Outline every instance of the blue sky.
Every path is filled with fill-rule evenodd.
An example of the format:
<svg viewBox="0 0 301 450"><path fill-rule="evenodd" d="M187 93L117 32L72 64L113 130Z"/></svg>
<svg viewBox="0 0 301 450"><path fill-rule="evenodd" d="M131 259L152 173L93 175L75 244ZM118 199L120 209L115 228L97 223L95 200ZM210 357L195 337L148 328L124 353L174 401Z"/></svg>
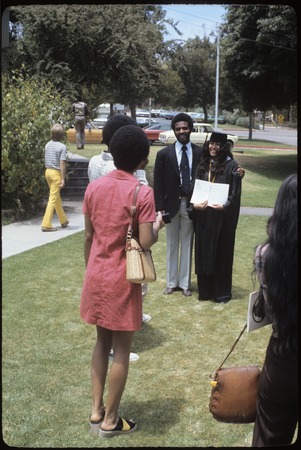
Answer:
<svg viewBox="0 0 301 450"><path fill-rule="evenodd" d="M223 21L223 16L226 12L224 5L212 4L176 4L161 4L162 8L167 11L166 17L174 19L174 21L178 21L178 28L183 34L182 38L169 26L166 27L169 33L166 37L166 40L171 39L182 39L186 40L198 36L202 38L209 35L213 31L217 31L217 25Z"/></svg>

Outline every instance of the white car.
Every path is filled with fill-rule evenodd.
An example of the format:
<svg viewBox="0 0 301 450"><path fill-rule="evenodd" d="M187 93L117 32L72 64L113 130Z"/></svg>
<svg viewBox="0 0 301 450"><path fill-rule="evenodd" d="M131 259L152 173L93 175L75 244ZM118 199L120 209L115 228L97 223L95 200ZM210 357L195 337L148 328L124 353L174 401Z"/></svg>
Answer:
<svg viewBox="0 0 301 450"><path fill-rule="evenodd" d="M108 119L108 114L103 114L98 117L92 120L92 124L96 126L96 128L103 128L103 127L106 123Z"/></svg>
<svg viewBox="0 0 301 450"><path fill-rule="evenodd" d="M199 145L204 143L205 141L210 139L211 133L215 131L213 127L209 124L203 123L193 123L194 129L190 136L190 141L195 144ZM166 145L173 144L176 140L176 138L173 130L168 131L164 131L159 134L159 141ZM233 134L227 134L227 141L231 146L231 150L238 141L238 136Z"/></svg>
<svg viewBox="0 0 301 450"><path fill-rule="evenodd" d="M145 109L137 109L136 112L136 117L149 117L149 111Z"/></svg>

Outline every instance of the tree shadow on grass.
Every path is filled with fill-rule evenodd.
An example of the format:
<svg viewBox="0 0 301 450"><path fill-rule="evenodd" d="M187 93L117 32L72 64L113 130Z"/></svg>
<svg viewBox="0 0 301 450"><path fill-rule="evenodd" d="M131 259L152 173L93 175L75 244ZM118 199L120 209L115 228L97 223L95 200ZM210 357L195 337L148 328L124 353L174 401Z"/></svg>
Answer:
<svg viewBox="0 0 301 450"><path fill-rule="evenodd" d="M153 328L151 324L147 323L144 323L140 331L135 333L133 342L133 346L132 351L137 353L141 353L154 348L160 347L165 340L166 340L164 332L162 330Z"/></svg>
<svg viewBox="0 0 301 450"><path fill-rule="evenodd" d="M231 302L232 300L237 301L239 301L247 299L249 299L250 290L244 289L240 286L235 286L235 284L232 288L232 297Z"/></svg>

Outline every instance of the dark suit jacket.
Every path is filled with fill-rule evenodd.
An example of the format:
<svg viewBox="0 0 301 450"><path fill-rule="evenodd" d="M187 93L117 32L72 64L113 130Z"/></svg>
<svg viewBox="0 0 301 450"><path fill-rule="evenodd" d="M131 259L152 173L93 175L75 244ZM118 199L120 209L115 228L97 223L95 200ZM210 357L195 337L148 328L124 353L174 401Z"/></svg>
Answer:
<svg viewBox="0 0 301 450"><path fill-rule="evenodd" d="M180 173L177 160L175 148L175 144L172 144L158 151L155 162L154 173L154 192L156 208L156 211L160 211L164 210L170 213L170 217L172 218L179 212L182 195ZM191 174L193 180L202 149L194 144L192 144L192 169Z"/></svg>

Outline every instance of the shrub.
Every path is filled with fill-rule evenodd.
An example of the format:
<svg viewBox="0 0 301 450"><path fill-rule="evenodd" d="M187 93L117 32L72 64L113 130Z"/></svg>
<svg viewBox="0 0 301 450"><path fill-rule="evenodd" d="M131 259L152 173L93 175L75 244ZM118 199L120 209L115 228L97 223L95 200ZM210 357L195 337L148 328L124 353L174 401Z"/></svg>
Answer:
<svg viewBox="0 0 301 450"><path fill-rule="evenodd" d="M36 77L28 77L20 72L14 72L2 75L2 153L1 157L2 167L2 209L11 210L15 218L25 218L39 211L48 189L44 176L44 151L45 145L50 139L50 129L53 123L61 123L67 126L71 118L68 112L71 110L70 103L57 92L51 83L42 80Z"/></svg>
<svg viewBox="0 0 301 450"><path fill-rule="evenodd" d="M239 126L247 128L249 128L249 118L248 116L246 117L239 117L236 121L236 125Z"/></svg>

